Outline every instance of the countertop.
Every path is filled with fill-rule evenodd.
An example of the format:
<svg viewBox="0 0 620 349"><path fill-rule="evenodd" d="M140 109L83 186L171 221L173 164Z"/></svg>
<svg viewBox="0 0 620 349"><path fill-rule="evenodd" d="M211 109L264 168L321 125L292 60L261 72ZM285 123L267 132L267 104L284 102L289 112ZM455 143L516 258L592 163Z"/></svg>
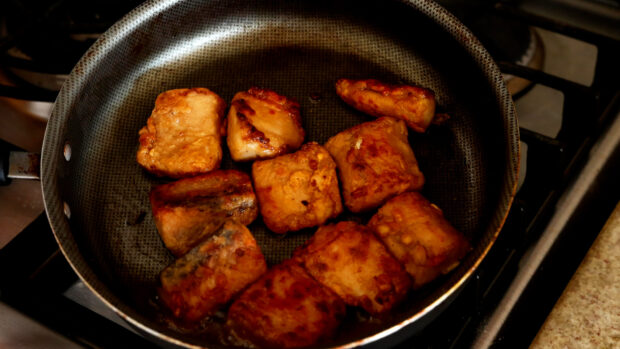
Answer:
<svg viewBox="0 0 620 349"><path fill-rule="evenodd" d="M535 338L530 348L620 348L620 203L619 203L591 247Z"/></svg>

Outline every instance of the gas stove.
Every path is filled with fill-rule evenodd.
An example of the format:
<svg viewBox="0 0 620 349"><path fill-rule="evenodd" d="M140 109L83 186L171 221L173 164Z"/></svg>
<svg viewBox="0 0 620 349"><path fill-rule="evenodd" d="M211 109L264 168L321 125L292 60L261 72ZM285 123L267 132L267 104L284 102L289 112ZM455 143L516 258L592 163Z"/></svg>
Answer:
<svg viewBox="0 0 620 349"><path fill-rule="evenodd" d="M499 64L514 98L521 129L522 158L519 190L505 225L497 241L474 275L452 303L423 329L412 337L403 338L399 347L457 348L464 347L525 347L531 342L620 197L620 91L617 84L620 41L618 22L619 4L608 1L447 1L439 1L474 31ZM132 330L82 284L59 251L44 214L39 183L15 179L10 185L0 188L0 266L12 265L0 271L0 333L15 345L21 334L28 335L37 329L46 343L79 347L156 346ZM13 39L21 37L36 41L31 30L15 29L17 20L3 18L0 42L1 95L25 99L0 98L0 137L5 147L37 152L40 148L45 124L55 93L83 50L106 28L131 7L120 7L116 13L68 9L58 13L66 4L61 0L55 11L28 12L46 25L50 18L60 17L64 33L72 40L53 40L56 45L71 45L65 58L41 63L41 50ZM12 0L10 11L25 10Z"/></svg>

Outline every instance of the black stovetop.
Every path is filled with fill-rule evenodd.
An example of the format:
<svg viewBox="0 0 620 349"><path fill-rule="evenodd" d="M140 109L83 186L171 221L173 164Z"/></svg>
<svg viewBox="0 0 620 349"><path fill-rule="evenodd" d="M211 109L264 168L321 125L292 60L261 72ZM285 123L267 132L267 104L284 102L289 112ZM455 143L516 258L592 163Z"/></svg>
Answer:
<svg viewBox="0 0 620 349"><path fill-rule="evenodd" d="M396 347L447 348L470 347L488 324L489 319L519 271L520 263L545 230L560 199L582 171L589 158L592 147L619 112L620 101L618 85L614 80L618 78L619 44L616 40L564 23L523 12L515 2L499 1L488 4L484 9L498 18L508 18L526 25L539 27L589 42L598 48L597 64L592 86L585 86L510 62L510 52L497 53L495 57L502 71L560 91L564 96L561 129L555 138L521 128L521 141L528 145L527 178L518 193L505 225L496 242L474 275L451 304L427 326L402 342ZM153 343L65 297L64 293L79 280L59 251L44 213L0 251L0 300L78 343L88 347L116 347L121 343L128 347L151 347ZM570 223L561 233L496 334L493 343L501 347L525 347L531 342L620 197L620 188L617 179L620 175L620 150L616 150L584 198L578 212L570 215ZM394 338L395 345L399 339L397 334Z"/></svg>

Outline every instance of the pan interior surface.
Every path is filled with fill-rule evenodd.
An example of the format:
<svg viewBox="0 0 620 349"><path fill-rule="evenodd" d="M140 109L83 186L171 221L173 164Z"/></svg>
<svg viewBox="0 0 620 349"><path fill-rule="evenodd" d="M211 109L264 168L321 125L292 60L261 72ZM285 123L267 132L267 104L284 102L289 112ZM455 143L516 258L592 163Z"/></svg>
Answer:
<svg viewBox="0 0 620 349"><path fill-rule="evenodd" d="M493 217L505 216L506 177L512 165L506 150L511 146L506 136L507 109L479 63L463 47L477 44L460 42L435 23L442 20L440 11L433 19L415 9L430 3L379 3L361 8L353 2L272 2L258 7L242 1L169 1L145 4L111 28L80 61L60 95L47 131L44 152L44 187L46 203L55 234L69 260L87 284L118 311L146 327L187 344L221 346L223 317L206 323L200 334L175 329L166 319L155 298L159 272L174 259L158 237L147 197L152 186L167 181L148 174L135 162L139 129L146 123L158 94L172 88L207 87L229 102L235 93L257 85L299 100L306 140L322 143L340 131L373 118L356 111L339 100L333 85L338 78L374 78L389 82L415 84L435 91L440 112L449 113L451 120L420 135L410 130L409 140L427 180L423 194L442 208L447 218L471 240L474 249L455 271L417 292L413 292L404 306L387 318L377 322L351 310L332 346L358 341L415 316L456 285L485 252L502 223ZM291 256L292 251L314 234L314 228L279 236L268 231L259 218L249 226L271 266ZM222 168L236 168L249 173L250 165L233 163L225 152ZM361 215L345 213L336 219L366 222L374 212ZM64 218L59 208L64 201L71 207L71 219ZM61 156L64 145L70 143L73 155L69 162Z"/></svg>

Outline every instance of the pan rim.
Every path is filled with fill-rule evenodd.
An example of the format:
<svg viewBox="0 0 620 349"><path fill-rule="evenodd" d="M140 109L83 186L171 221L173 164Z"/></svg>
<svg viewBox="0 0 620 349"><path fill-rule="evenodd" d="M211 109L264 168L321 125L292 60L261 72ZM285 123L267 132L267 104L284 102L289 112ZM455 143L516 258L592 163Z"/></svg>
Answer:
<svg viewBox="0 0 620 349"><path fill-rule="evenodd" d="M132 33L139 24L137 19L152 18L184 0L151 0L137 7L116 23L109 29L93 44L74 68L58 96L48 123L43 142L41 165L42 180L41 185L46 214L55 238L61 251L82 282L105 304L129 324L148 334L176 345L191 348L201 348L156 330L126 314L98 291L97 282L107 288L98 278L92 285L85 273L76 267L76 261L90 270L88 264L75 260L84 258L79 250L74 251L79 255L72 254L72 248L62 236L71 234L62 210L56 175L56 164L62 156L62 137L65 125L64 120L71 105L77 102L78 92L87 82L82 77L88 75L97 64L87 64L85 57L97 58L105 54L104 44L119 43ZM515 109L498 67L479 41L460 21L440 5L430 0L398 0L430 18L452 36L462 40L457 40L469 55L480 59L475 60L479 68L484 62L491 63L481 70L488 82L493 88L503 119L506 144L506 173L503 177L502 189L511 194L501 197L498 207L502 206L506 209L499 214L497 209L490 221L496 220L499 224L486 245L475 261L453 285L439 297L412 316L381 331L369 336L337 347L348 348L369 344L385 338L392 334L417 321L454 296L470 278L494 244L507 218L517 190L520 156L519 131Z"/></svg>

